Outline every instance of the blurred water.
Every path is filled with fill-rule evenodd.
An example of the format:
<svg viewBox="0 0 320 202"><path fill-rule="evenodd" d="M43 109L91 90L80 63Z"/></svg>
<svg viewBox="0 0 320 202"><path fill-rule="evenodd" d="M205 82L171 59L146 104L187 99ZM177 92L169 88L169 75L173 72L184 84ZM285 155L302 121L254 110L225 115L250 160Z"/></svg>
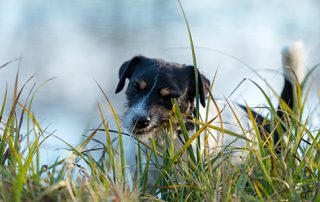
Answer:
<svg viewBox="0 0 320 202"><path fill-rule="evenodd" d="M124 61L137 54L142 54L153 57L158 57L181 63L192 64L187 31L177 1L167 0L76 0L63 1L59 0L50 1L36 0L15 0L9 1L1 0L0 5L0 65L10 60L21 56L20 79L21 83L36 72L35 81L39 84L52 77L58 77L48 83L38 92L33 107L36 115L44 126L50 124L49 131L58 130L54 133L72 144L76 145L87 128L95 127L100 123L96 103L98 99L103 104L102 94L96 85L95 80L102 86L120 114L123 109L124 98L123 93L115 96L114 91L117 84L117 70ZM212 50L219 50L234 55L254 67L279 92L281 88L282 82L279 72L281 47L298 39L302 39L305 43L307 55L307 65L310 67L320 62L320 20L320 3L316 0L251 1L247 0L228 1L222 0L205 0L189 1L183 0L183 4L188 18L196 47L204 47L208 49L197 48L198 67L211 79L218 67L218 76L215 82L214 95L219 98L229 95L244 77L259 81L252 71L233 59ZM249 82L245 82L230 99L241 101L245 100L252 106L266 102L258 90ZM4 94L5 82L12 90L18 63L13 63L0 71L0 94ZM62 145L52 137L48 144L51 149Z"/></svg>

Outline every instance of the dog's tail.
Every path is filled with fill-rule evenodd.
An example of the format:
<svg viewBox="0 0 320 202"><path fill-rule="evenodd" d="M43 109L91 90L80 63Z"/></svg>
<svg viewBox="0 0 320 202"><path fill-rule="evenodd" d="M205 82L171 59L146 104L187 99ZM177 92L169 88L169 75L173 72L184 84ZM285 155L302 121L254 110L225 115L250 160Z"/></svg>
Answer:
<svg viewBox="0 0 320 202"><path fill-rule="evenodd" d="M302 41L297 41L291 45L287 46L282 49L282 61L284 78L285 80L283 89L281 93L281 99L278 106L277 113L278 117L283 120L284 118L284 110L281 106L281 100L286 103L291 110L293 110L297 100L296 95L297 87L301 85L304 79L305 75L306 68L305 64L304 47ZM280 140L277 132L274 137L274 143L276 143Z"/></svg>
<svg viewBox="0 0 320 202"><path fill-rule="evenodd" d="M302 41L298 41L289 46L284 47L282 50L282 62L285 80L289 81L294 84L298 83L302 83L305 76L306 67L305 64L305 59L304 46Z"/></svg>

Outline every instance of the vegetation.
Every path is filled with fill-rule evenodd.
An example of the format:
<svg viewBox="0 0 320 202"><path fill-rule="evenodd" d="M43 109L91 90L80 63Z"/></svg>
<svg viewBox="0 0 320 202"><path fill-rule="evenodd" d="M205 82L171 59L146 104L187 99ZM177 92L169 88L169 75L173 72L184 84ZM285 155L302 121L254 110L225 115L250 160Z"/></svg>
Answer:
<svg viewBox="0 0 320 202"><path fill-rule="evenodd" d="M98 102L101 119L100 127L90 132L79 146L73 146L61 139L67 146L70 155L59 159L51 165L40 165L40 149L48 138L58 138L41 126L32 112L32 104L38 88L32 86L30 91L25 96L25 88L32 78L19 88L17 75L14 86L13 99L8 97L8 89L4 92L0 106L0 201L139 201L143 200L160 201L309 201L320 201L320 178L319 174L320 162L320 131L311 127L310 120L319 115L315 113L304 116L306 103L311 100L309 93L312 86L305 81L302 87L298 86L294 109L290 109L285 103L281 103L286 119L281 119L277 114L270 97L275 96L279 97L271 87L272 95L268 95L258 84L254 83L261 91L267 100L269 112L267 117L271 120L273 131L264 138L260 138L260 131L254 120L254 115L250 116L254 131L257 135L255 140L248 140L248 146L244 148L225 148L211 155L207 150L202 151L197 147L192 147L193 142L199 144L200 138L206 138L214 130L244 139L246 131L239 121L239 127L244 130L241 134L211 125L211 121L204 117L195 118L195 122L198 126L197 132L192 136L188 137L179 109L174 106L173 117L179 120L185 143L178 151L173 148L172 127L167 127L167 135L162 145L156 145L155 140L150 140L151 147L137 140L138 148L150 148L146 155L142 149L137 150L139 174L137 179L129 172L125 157L124 144L125 134L120 132L120 124L114 108L102 88L98 85L112 112L117 125L117 131L110 130L103 109ZM236 166L232 164L229 157L232 151L245 150L248 154L241 164ZM153 162L160 174L153 187L148 186L147 182L148 174L147 169ZM101 159L94 156L95 149L89 146L90 141L101 145L100 153ZM190 29L188 28L195 68L196 61ZM278 131L280 141L276 145L272 138L275 131ZM97 133L102 133L106 136L104 143L96 138ZM209 105L215 105L215 101L211 95L208 101ZM141 160L144 154L147 159L146 164ZM313 68L306 80L310 78Z"/></svg>
<svg viewBox="0 0 320 202"><path fill-rule="evenodd" d="M282 102L283 111L289 121L285 121L277 116L275 109L266 93L262 91L269 105L269 117L275 130L280 131L280 140L279 145L275 145L272 138L273 133L263 140L258 137L247 145L254 145L240 149L247 150L248 156L241 165L236 166L230 163L229 153L240 148L228 148L212 154L191 146L193 141L198 141L200 135L210 135L210 131L215 130L242 138L245 134L239 134L210 125L210 121L203 117L202 121L198 120L199 129L192 137L188 137L178 108L174 107L174 118L179 119L186 143L180 150L175 151L172 147L172 136L169 129L165 142L162 146L156 145L152 139L147 156L147 164L143 165L141 155L144 155L142 150L138 151L139 156L140 178L134 179L128 171L124 154L123 138L117 116L110 102L100 86L99 86L114 114L118 128L116 135L111 135L114 131L110 130L102 108L98 105L102 122L101 127L91 132L79 146L75 147L65 142L70 152L70 156L59 159L51 165L40 165L40 149L47 138L53 135L42 128L32 112L32 103L37 90L34 85L25 97L24 90L32 78L19 88L17 75L15 83L12 102L9 102L8 91L4 91L0 114L0 191L0 200L5 201L138 201L142 200L169 201L216 201L220 200L237 201L276 201L281 200L288 201L297 200L316 201L320 200L319 184L320 150L319 130L312 130L309 123L313 116L318 116L318 114L311 114L303 118L304 107L309 98L310 86L302 85L306 89L306 93L301 93L302 89L298 86L295 110L290 109ZM151 163L151 159L155 159L157 169L161 173L151 189L146 185L148 175L146 171ZM101 158L93 157L92 153L95 149L89 148L88 144L93 141L102 145ZM105 133L105 143L95 139L96 133ZM215 102L211 96L208 101L212 106ZM253 124L255 133L259 135L259 129ZM146 145L137 141L139 148ZM251 115L252 124L255 120ZM114 142L115 136L118 143ZM239 121L239 127L243 128Z"/></svg>

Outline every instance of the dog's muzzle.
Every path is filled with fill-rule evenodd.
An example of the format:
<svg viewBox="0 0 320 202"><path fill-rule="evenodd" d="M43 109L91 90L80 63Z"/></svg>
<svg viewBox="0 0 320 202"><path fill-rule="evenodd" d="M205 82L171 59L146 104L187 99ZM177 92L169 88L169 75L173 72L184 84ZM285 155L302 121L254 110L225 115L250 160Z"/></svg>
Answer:
<svg viewBox="0 0 320 202"><path fill-rule="evenodd" d="M134 129L138 130L142 130L147 127L149 126L151 119L151 117L149 115L145 114L143 115L138 115L135 120Z"/></svg>
<svg viewBox="0 0 320 202"><path fill-rule="evenodd" d="M123 124L126 129L132 133L137 136L141 136L148 135L155 133L157 128L159 127L159 124L155 115L151 115L149 110L145 107L145 104L142 100L135 105L129 108L123 117Z"/></svg>

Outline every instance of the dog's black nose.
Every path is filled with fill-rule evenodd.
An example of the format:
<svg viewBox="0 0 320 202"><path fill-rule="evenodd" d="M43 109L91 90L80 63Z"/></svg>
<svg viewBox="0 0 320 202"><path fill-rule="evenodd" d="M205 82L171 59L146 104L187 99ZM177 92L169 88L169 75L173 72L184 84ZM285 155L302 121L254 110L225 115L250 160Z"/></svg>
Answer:
<svg viewBox="0 0 320 202"><path fill-rule="evenodd" d="M149 124L151 119L150 116L141 116L137 117L135 125L136 128L141 129L142 129L148 126Z"/></svg>

